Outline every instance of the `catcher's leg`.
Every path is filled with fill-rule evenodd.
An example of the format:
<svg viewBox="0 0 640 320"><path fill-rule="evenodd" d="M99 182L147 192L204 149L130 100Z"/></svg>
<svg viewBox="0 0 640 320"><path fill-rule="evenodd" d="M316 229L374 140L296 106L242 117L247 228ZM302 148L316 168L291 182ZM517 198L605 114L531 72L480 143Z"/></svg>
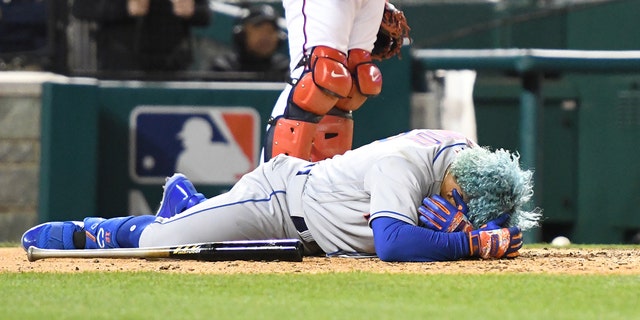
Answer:
<svg viewBox="0 0 640 320"><path fill-rule="evenodd" d="M351 149L353 137L353 120L351 112L338 109L334 107L326 114L318 124L311 152L311 161L318 161L332 157L338 154L342 154Z"/></svg>
<svg viewBox="0 0 640 320"><path fill-rule="evenodd" d="M271 120L270 127L266 135L265 150L265 161L279 154L285 154L307 160L311 160L311 149L318 124L324 115L336 104L339 99L347 96L352 86L352 80L351 75L346 66L347 58L345 54L335 49L324 46L318 46L313 49L307 59L307 69L293 86L283 116Z"/></svg>
<svg viewBox="0 0 640 320"><path fill-rule="evenodd" d="M311 155L312 162L332 157L338 154L342 154L351 149L353 137L353 124L352 111L356 110L361 107L368 97L377 95L381 92L382 80L382 76L380 71L377 66L373 63L369 52L361 49L353 49L349 51L348 62L348 68L353 80L350 91L347 97L339 99L334 108L329 111L323 118L318 125L314 139Z"/></svg>
<svg viewBox="0 0 640 320"><path fill-rule="evenodd" d="M368 97L375 96L381 92L382 86L382 75L378 67L373 63L370 52L362 49L353 49L349 51L348 62L348 69L352 76L353 82L349 94L345 97L338 100L336 107L342 110L351 112L356 110L361 107Z"/></svg>

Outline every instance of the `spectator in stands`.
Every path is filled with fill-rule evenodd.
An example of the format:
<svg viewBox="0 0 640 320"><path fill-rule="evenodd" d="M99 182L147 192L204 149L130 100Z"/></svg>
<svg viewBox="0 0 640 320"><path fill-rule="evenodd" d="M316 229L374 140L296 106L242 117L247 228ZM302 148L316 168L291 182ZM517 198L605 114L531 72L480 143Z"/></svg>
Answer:
<svg viewBox="0 0 640 320"><path fill-rule="evenodd" d="M286 43L286 34L278 24L280 17L276 12L273 7L265 4L250 7L247 12L233 28L233 51L224 53L214 57L211 63L211 69L215 71L240 72L256 72L256 80L284 82L288 79L289 71L289 57L278 50Z"/></svg>
<svg viewBox="0 0 640 320"><path fill-rule="evenodd" d="M47 47L47 3L43 0L4 0L0 2L0 70L14 70L37 69L41 68L38 58L38 53L43 53Z"/></svg>
<svg viewBox="0 0 640 320"><path fill-rule="evenodd" d="M74 16L82 20L97 22L97 28L95 35L97 45L98 65L98 71L172 71L187 70L193 61L191 42L191 27L208 25L211 14L207 0L74 0L72 11Z"/></svg>

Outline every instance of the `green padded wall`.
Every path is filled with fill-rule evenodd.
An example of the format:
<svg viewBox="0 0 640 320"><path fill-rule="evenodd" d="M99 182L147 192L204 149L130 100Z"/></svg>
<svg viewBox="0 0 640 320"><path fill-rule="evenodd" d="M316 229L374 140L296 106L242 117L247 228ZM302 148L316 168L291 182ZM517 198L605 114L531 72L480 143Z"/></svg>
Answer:
<svg viewBox="0 0 640 320"><path fill-rule="evenodd" d="M97 163L98 149L97 140L98 88L94 85L46 83L43 87L41 118L41 154L38 213L40 221L81 219L88 214L96 213Z"/></svg>

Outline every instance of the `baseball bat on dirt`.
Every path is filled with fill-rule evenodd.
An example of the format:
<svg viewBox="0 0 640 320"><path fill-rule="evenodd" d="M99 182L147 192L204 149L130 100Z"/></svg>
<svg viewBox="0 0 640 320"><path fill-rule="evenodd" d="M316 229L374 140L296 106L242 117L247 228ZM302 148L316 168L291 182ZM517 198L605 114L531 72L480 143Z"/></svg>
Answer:
<svg viewBox="0 0 640 320"><path fill-rule="evenodd" d="M274 240L227 241L174 246L141 248L90 249L79 249L67 250L45 249L30 246L27 251L27 257L29 261L34 261L49 258L134 258L157 259L163 258L185 260L214 261L231 261L235 260L258 261L292 261L297 262L302 261L303 253L303 245L301 241L296 239L280 239Z"/></svg>

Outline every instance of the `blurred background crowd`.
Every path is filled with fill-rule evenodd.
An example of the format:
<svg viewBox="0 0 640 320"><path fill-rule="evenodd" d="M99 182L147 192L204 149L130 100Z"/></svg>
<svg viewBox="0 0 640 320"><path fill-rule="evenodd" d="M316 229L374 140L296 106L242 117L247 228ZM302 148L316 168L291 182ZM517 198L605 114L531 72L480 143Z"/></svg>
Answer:
<svg viewBox="0 0 640 320"><path fill-rule="evenodd" d="M0 2L0 71L16 70L47 71L70 76L90 76L102 79L191 80L255 80L284 81L288 74L287 38L281 4L262 2L225 2L202 0L5 0Z"/></svg>

